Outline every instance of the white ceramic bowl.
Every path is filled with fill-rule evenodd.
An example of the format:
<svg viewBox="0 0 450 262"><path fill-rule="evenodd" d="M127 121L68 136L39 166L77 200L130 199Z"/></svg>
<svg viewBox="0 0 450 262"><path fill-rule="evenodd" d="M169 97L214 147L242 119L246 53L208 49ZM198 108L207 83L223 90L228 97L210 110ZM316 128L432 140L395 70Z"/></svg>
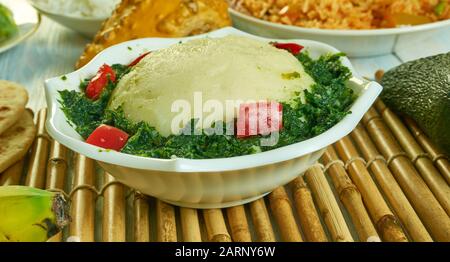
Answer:
<svg viewBox="0 0 450 262"><path fill-rule="evenodd" d="M351 108L352 113L328 131L309 140L270 151L251 155L220 159L196 160L179 158L168 160L142 157L115 152L100 152L99 148L85 143L69 124L60 108L58 91L66 89L77 90L81 80L94 75L101 64L128 63L143 52L165 48L180 41L188 41L192 39L210 37L215 38L230 35L241 35L269 42L279 40L256 37L232 28L226 28L207 34L188 38L172 39L154 38L140 39L120 44L107 49L97 56L89 64L77 71L66 75L66 81L58 77L45 81L46 95L49 111L46 126L49 134L59 142L74 151L96 160L108 172L125 184L142 192L176 205L197 208L221 208L246 203L259 198L276 188L289 182L304 172L319 159L327 146L337 141L351 132L378 96L382 89L377 83L364 81L357 74L347 58L342 58L343 64L351 69L355 78L349 83L359 96ZM321 43L305 40L288 40L305 46L314 58L322 54L339 52L335 48Z"/></svg>
<svg viewBox="0 0 450 262"><path fill-rule="evenodd" d="M100 29L103 23L107 17L101 18L89 18L79 17L62 14L60 14L43 9L32 0L27 1L38 11L54 21L81 34L89 38L93 38Z"/></svg>
<svg viewBox="0 0 450 262"><path fill-rule="evenodd" d="M270 22L244 14L230 8L229 10L235 27L249 33L265 37L287 39L308 39L323 42L332 45L349 56L352 57L362 57L388 54L392 53L399 36L404 35L410 35L417 37L425 37L424 34L433 34L437 30L446 27L450 27L450 20L443 21L415 26L387 29L365 30L335 30L307 28L279 24Z"/></svg>
<svg viewBox="0 0 450 262"><path fill-rule="evenodd" d="M8 7L12 12L16 23L18 27L18 31L15 35L8 39L4 41L0 42L0 53L4 52L18 45L24 41L35 33L39 27L41 22L41 18L37 11L32 8L26 1L10 0L0 0L0 3Z"/></svg>

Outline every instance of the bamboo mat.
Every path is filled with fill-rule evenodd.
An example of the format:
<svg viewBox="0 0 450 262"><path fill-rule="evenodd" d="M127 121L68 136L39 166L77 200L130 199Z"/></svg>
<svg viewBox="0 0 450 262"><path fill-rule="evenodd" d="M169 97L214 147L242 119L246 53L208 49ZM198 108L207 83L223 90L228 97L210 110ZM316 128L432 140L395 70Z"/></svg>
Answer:
<svg viewBox="0 0 450 262"><path fill-rule="evenodd" d="M265 198L246 205L226 209L198 210L175 207L134 191L115 181L113 177L105 173L91 160L69 151L48 136L44 129L45 110L37 112L38 135L28 156L0 175L0 185L23 184L34 187L66 191L72 202L71 211L72 221L69 227L50 241L140 241L215 241L219 242L282 241L312 241L316 242L335 241L450 241L450 160L434 146L412 120L399 118L379 100L351 134L327 149L320 162L309 169L305 174L284 187L275 190Z"/></svg>

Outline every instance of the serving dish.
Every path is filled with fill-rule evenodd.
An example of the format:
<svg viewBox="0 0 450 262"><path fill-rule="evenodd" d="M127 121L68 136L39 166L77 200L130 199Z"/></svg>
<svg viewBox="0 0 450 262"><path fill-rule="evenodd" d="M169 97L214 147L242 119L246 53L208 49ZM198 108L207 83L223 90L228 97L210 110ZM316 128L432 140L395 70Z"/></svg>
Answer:
<svg viewBox="0 0 450 262"><path fill-rule="evenodd" d="M29 5L25 1L9 0L0 0L0 2L9 8L12 12L14 16L14 19L18 27L18 31L15 35L8 39L0 43L0 53L4 52L16 46L24 41L36 32L39 27L41 22L41 18L37 11L35 10Z"/></svg>
<svg viewBox="0 0 450 262"><path fill-rule="evenodd" d="M323 29L305 28L294 26L273 23L244 14L229 7L229 11L235 27L239 29L252 34L270 38L293 39L309 39L329 44L335 47L346 54L351 57L362 57L389 54L393 52L398 38L403 35L410 35L412 40L424 38L431 34L436 33L437 30L450 27L450 20L446 20L422 25L385 29L359 30L339 30Z"/></svg>
<svg viewBox="0 0 450 262"><path fill-rule="evenodd" d="M37 10L52 20L83 35L90 38L95 36L95 34L99 31L101 27L103 22L107 17L96 18L80 17L73 16L62 14L57 13L42 9L32 0L27 1Z"/></svg>
<svg viewBox="0 0 450 262"><path fill-rule="evenodd" d="M91 62L76 72L46 80L45 85L47 103L49 108L46 126L49 134L59 142L74 151L98 161L99 165L123 183L144 193L176 205L197 208L214 208L234 206L252 201L263 196L277 187L287 183L302 173L319 159L327 146L337 141L352 131L383 89L379 84L361 79L347 58L342 58L342 63L352 71L353 77L349 84L358 93L358 98L351 107L352 114L348 115L331 129L318 136L300 143L261 153L231 158L196 160L177 158L167 160L141 157L112 151L105 151L86 143L67 122L64 114L60 108L58 90L79 90L80 81L93 75L102 64L127 63L144 52L164 48L181 41L209 37L214 38L232 35L240 35L254 38L269 42L283 40L269 39L254 36L233 28L226 28L206 34L187 38L154 38L140 39L120 44L107 49L94 58ZM338 50L325 44L307 40L288 40L305 46L314 59L322 54L339 52Z"/></svg>

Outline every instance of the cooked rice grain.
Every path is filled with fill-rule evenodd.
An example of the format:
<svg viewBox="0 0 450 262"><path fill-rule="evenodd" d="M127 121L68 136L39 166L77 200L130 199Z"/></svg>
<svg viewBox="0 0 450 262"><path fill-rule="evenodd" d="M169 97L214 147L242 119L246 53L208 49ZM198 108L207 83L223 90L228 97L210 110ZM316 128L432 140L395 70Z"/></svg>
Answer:
<svg viewBox="0 0 450 262"><path fill-rule="evenodd" d="M339 29L373 29L390 27L394 26L389 18L393 14L402 14L419 16L431 22L448 19L450 18L450 0L229 0L231 7L243 13L248 14L261 19L277 23L310 28ZM441 2L446 2L442 13L438 16L435 11L435 7Z"/></svg>

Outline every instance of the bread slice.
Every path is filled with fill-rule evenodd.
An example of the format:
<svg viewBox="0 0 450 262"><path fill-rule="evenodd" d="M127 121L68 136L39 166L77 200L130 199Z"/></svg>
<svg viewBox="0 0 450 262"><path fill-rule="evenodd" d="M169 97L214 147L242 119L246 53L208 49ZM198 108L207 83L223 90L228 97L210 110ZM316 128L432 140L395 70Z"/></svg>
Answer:
<svg viewBox="0 0 450 262"><path fill-rule="evenodd" d="M33 120L33 115L31 111L25 110L18 121L10 128L2 134L0 136L0 173L1 173L25 156L32 144L36 135L36 127Z"/></svg>
<svg viewBox="0 0 450 262"><path fill-rule="evenodd" d="M0 80L0 135L2 134L19 120L25 110L25 107L28 101L28 94L26 88L16 83L3 80Z"/></svg>

